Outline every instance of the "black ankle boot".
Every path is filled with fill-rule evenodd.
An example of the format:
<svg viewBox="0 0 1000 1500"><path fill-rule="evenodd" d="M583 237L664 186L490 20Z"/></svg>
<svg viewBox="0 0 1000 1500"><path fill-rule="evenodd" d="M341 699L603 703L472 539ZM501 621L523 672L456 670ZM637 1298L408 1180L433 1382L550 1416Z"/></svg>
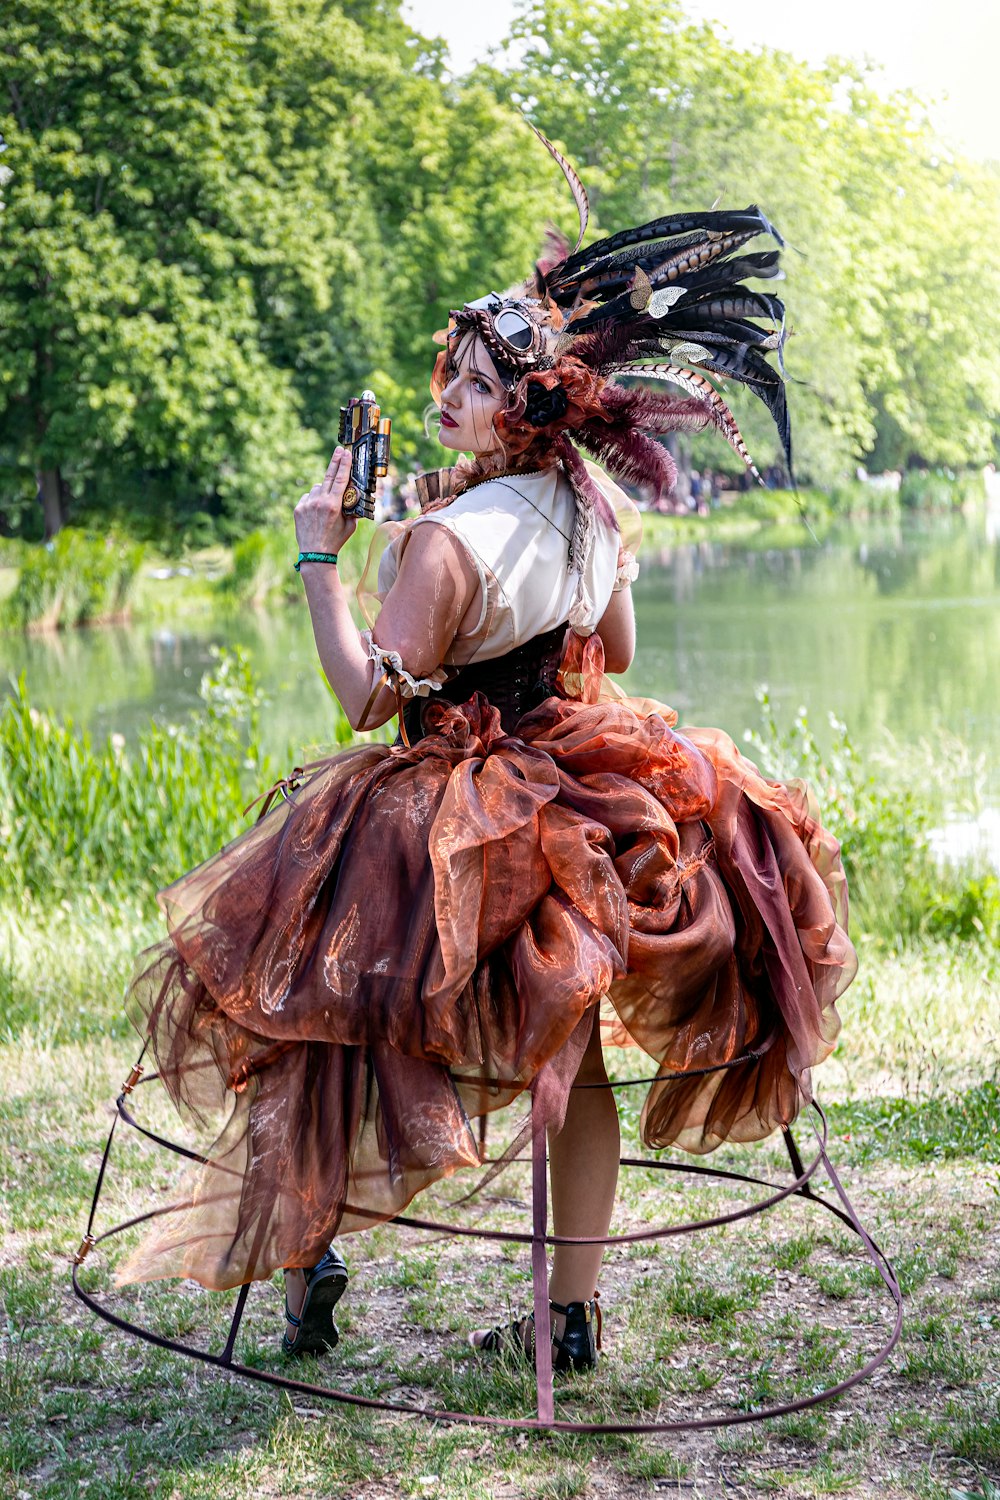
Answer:
<svg viewBox="0 0 1000 1500"><path fill-rule="evenodd" d="M588 1301L572 1302L566 1306L550 1302L551 1311L564 1315L566 1320L562 1337L553 1336L553 1369L561 1373L571 1369L577 1371L596 1367L600 1345L600 1311L596 1293L594 1298Z"/></svg>
<svg viewBox="0 0 1000 1500"><path fill-rule="evenodd" d="M552 1337L553 1370L559 1373L596 1368L601 1342L601 1313L597 1292L594 1298L588 1301L572 1302L567 1307L550 1301L550 1310L565 1316L566 1321L562 1337ZM482 1341L474 1346L482 1352L498 1354L508 1352L535 1364L534 1314L490 1330Z"/></svg>
<svg viewBox="0 0 1000 1500"><path fill-rule="evenodd" d="M346 1264L332 1244L318 1263L310 1268L302 1268L306 1285L304 1299L297 1315L291 1313L286 1296L285 1305L285 1318L295 1329L294 1338L289 1338L286 1330L282 1335L281 1348L286 1355L297 1356L306 1353L321 1353L334 1348L339 1340L339 1331L333 1319L333 1310L347 1286L348 1274Z"/></svg>

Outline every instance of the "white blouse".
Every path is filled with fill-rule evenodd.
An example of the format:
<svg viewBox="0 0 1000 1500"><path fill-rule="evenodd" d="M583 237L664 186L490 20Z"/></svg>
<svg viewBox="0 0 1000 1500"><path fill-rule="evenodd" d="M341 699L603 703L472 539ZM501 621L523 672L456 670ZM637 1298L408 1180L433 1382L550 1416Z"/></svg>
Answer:
<svg viewBox="0 0 1000 1500"><path fill-rule="evenodd" d="M561 469L502 477L475 485L441 508L380 529L391 535L378 563L376 599L381 602L397 579L401 550L411 527L431 524L445 526L460 543L479 581L482 605L475 623L457 634L446 653L443 666L453 668L502 656L517 646L567 621L581 636L592 634L608 606L614 590L629 581L620 568L621 533L595 515L587 555L574 567L570 554L577 504L573 491ZM422 695L441 686L448 673L441 669L417 682L404 671L396 653L381 650L367 631L362 633L379 668L392 667L400 676L404 696ZM607 476L595 468L591 471L617 510L632 505ZM364 578L359 586L359 600L370 624L375 622L370 597L364 598Z"/></svg>

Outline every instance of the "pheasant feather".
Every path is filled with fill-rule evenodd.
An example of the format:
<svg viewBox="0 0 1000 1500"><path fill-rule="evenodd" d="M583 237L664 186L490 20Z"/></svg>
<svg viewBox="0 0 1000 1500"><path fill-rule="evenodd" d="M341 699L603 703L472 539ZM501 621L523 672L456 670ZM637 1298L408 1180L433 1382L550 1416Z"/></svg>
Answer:
<svg viewBox="0 0 1000 1500"><path fill-rule="evenodd" d="M614 373L641 379L652 379L670 382L689 395L697 398L708 407L711 422L721 433L759 483L764 484L760 473L749 452L733 413L714 385L702 374L674 365L657 365L626 367Z"/></svg>
<svg viewBox="0 0 1000 1500"><path fill-rule="evenodd" d="M573 195L579 213L579 232L574 251L578 250L583 240L589 220L590 209L588 195L578 175L568 161L536 126L530 126L537 137L562 170Z"/></svg>
<svg viewBox="0 0 1000 1500"><path fill-rule="evenodd" d="M574 440L623 479L664 489L671 483L672 463L657 436L714 424L756 479L761 479L734 416L717 386L723 381L740 382L764 404L773 419L791 473L791 433L784 381L785 304L746 282L782 279L779 252L784 240L758 207L670 213L582 245L590 216L586 191L569 162L541 132L531 127L566 177L578 211L579 232L574 249L551 234L531 278L518 291L484 298L453 315L453 333L476 329L512 395L505 417L508 452L543 463L552 462L553 446L575 475L579 494L590 495L589 482L572 457ZM621 382L629 375L643 381L670 381L686 400ZM752 249L761 237L769 237L778 248Z"/></svg>

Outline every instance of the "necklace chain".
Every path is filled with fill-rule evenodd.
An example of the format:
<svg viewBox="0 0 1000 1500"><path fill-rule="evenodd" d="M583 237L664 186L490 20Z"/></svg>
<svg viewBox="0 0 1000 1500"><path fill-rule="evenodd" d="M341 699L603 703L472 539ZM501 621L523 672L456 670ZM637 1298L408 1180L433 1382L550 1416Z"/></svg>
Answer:
<svg viewBox="0 0 1000 1500"><path fill-rule="evenodd" d="M486 475L463 486L461 494L487 483L505 479L503 475ZM510 477L516 478L518 477L535 475L551 471L535 468L530 470L516 471Z"/></svg>
<svg viewBox="0 0 1000 1500"><path fill-rule="evenodd" d="M554 527L569 545L572 546L572 537L564 531L538 506L526 495L507 481L497 478L495 482L499 483L516 494L533 508L539 514ZM533 472L543 472L541 471L529 471Z"/></svg>

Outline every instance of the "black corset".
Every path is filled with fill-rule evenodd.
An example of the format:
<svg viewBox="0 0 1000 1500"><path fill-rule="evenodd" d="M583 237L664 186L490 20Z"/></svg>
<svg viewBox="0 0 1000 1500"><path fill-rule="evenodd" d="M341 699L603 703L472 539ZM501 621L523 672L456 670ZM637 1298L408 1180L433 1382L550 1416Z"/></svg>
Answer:
<svg viewBox="0 0 1000 1500"><path fill-rule="evenodd" d="M404 720L411 743L423 735L421 716L424 706L441 699L462 705L477 690L483 692L492 706L499 710L504 731L511 734L519 718L552 694L567 628L565 623L525 642L503 656L467 665L429 697L407 699L404 704Z"/></svg>

